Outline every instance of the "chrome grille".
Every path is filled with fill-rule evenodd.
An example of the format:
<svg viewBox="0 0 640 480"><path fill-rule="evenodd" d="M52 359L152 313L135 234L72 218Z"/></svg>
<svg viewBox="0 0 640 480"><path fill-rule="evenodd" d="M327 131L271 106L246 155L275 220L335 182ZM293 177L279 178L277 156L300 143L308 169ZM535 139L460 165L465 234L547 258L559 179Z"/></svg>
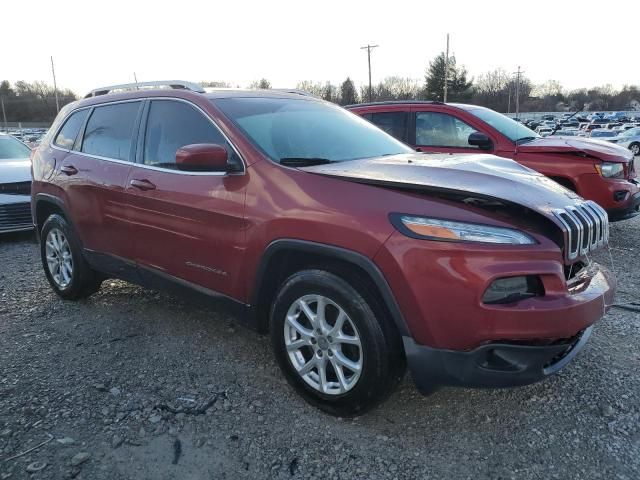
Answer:
<svg viewBox="0 0 640 480"><path fill-rule="evenodd" d="M31 207L30 202L20 202L22 203L0 204L0 232L29 229L28 228L33 227L33 223L31 213Z"/></svg>
<svg viewBox="0 0 640 480"><path fill-rule="evenodd" d="M605 210L594 202L590 201L585 202L560 209L554 210L554 214L563 227L565 246L565 258L568 260L573 260L599 248L608 242L609 232L608 216Z"/></svg>

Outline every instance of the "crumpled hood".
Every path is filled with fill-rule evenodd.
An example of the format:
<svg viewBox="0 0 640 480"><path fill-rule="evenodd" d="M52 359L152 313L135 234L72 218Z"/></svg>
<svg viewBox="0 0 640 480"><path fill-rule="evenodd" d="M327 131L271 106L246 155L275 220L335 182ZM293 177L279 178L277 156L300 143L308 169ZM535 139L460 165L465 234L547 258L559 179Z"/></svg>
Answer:
<svg viewBox="0 0 640 480"><path fill-rule="evenodd" d="M304 171L362 183L424 191L470 194L480 197L505 201L524 206L547 216L552 216L551 210L572 205L582 200L577 194L563 187L547 177L512 160L487 154L421 154L415 153L348 161L300 168Z"/></svg>
<svg viewBox="0 0 640 480"><path fill-rule="evenodd" d="M28 159L0 159L0 183L16 183L20 182L31 181L31 161Z"/></svg>
<svg viewBox="0 0 640 480"><path fill-rule="evenodd" d="M518 152L537 153L579 153L605 161L612 162L628 163L634 158L630 151L604 140L600 140L576 137L565 137L547 136L549 137L539 138L525 143L518 146Z"/></svg>

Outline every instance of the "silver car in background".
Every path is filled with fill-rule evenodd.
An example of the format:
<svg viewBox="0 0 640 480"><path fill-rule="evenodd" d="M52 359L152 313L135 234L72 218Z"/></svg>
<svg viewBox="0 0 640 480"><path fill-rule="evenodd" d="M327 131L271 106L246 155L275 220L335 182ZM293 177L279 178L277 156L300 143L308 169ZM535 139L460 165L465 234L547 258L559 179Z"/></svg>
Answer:
<svg viewBox="0 0 640 480"><path fill-rule="evenodd" d="M607 138L606 140L629 149L635 156L640 155L640 127L636 127L627 130L612 138Z"/></svg>
<svg viewBox="0 0 640 480"><path fill-rule="evenodd" d="M33 224L30 205L31 201L31 165L30 158L31 150L26 145L10 135L0 134L0 233L29 230L33 228Z"/></svg>

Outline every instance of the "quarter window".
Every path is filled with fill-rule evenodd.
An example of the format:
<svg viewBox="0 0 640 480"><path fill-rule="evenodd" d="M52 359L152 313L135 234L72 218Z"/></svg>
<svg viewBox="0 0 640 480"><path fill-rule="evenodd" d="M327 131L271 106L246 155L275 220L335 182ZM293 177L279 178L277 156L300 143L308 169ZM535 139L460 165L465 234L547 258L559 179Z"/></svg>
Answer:
<svg viewBox="0 0 640 480"><path fill-rule="evenodd" d="M220 145L227 149L231 161L239 162L239 158L234 158L235 153L218 129L202 114L190 105L177 101L152 101L150 106L145 134L143 164L172 169L177 169L176 160L176 151L186 145L207 143Z"/></svg>
<svg viewBox="0 0 640 480"><path fill-rule="evenodd" d="M81 152L121 160L130 160L131 156L133 133L141 102L127 102L96 107L88 121L84 136Z"/></svg>
<svg viewBox="0 0 640 480"><path fill-rule="evenodd" d="M479 148L469 144L468 139L470 134L476 131L473 127L453 116L448 114L433 112L418 112L416 115L416 144L426 146L434 146L460 148Z"/></svg>
<svg viewBox="0 0 640 480"><path fill-rule="evenodd" d="M408 127L407 129L409 113L407 112L381 112L377 113L372 113L370 118L367 118L377 126L389 134L402 141L408 142Z"/></svg>
<svg viewBox="0 0 640 480"><path fill-rule="evenodd" d="M89 110L85 109L74 113L67 119L64 125L57 135L54 142L55 145L65 149L72 149L77 136L80 129L85 120Z"/></svg>

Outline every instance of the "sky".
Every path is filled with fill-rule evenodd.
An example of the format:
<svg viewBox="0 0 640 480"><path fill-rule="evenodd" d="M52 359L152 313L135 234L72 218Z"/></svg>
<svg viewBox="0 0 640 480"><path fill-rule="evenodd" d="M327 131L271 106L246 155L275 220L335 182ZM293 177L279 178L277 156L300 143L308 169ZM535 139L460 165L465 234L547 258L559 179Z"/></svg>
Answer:
<svg viewBox="0 0 640 480"><path fill-rule="evenodd" d="M512 73L519 66L535 84L554 78L568 89L609 84L618 89L625 84L640 84L636 35L623 35L640 16L640 0L622 0L609 5L600 0L470 1L466 0L430 1L325 0L319 1L190 0L181 2L134 0L32 0L28 2L3 0L1 8L3 46L0 50L0 79L33 81L42 80L52 83L50 56L54 58L58 87L71 89L81 95L98 86L134 82L134 71L139 81L177 79L193 81L226 81L241 88L264 76L277 88L293 88L301 80L341 82L349 75L357 85L368 83L366 51L359 48L366 44L379 44L372 52L373 83L391 75L421 79L430 60L445 48L446 34L450 33L450 50L473 77L498 67Z"/></svg>

